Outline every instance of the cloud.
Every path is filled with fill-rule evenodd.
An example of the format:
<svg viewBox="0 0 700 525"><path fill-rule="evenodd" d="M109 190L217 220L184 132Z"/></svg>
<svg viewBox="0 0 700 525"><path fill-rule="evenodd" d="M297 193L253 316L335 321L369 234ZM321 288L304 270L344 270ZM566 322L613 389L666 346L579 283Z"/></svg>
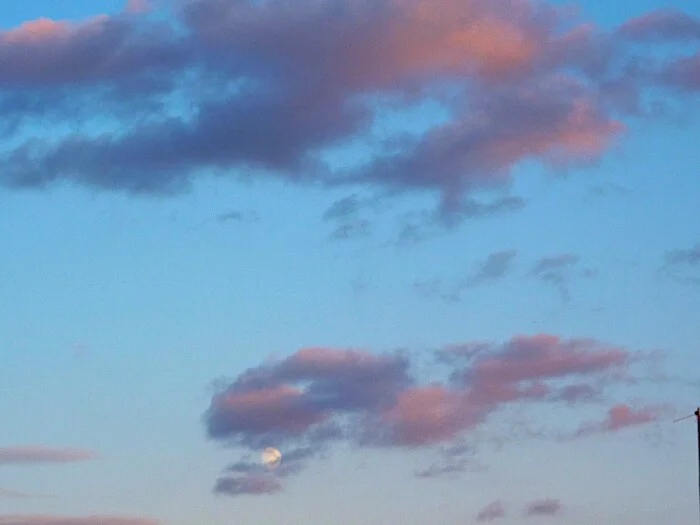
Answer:
<svg viewBox="0 0 700 525"><path fill-rule="evenodd" d="M217 218L220 222L233 221L237 222L245 220L243 213L236 211L232 211L220 214Z"/></svg>
<svg viewBox="0 0 700 525"><path fill-rule="evenodd" d="M37 496L27 493L10 489L0 488L0 499L23 499L37 497Z"/></svg>
<svg viewBox="0 0 700 525"><path fill-rule="evenodd" d="M360 238L365 238L371 235L372 229L372 225L370 221L366 220L357 220L355 221L347 222L340 225L334 229L330 236L332 239L339 240L346 240Z"/></svg>
<svg viewBox="0 0 700 525"><path fill-rule="evenodd" d="M660 74L660 80L669 85L687 92L693 92L700 91L700 52L693 55L676 59L668 63Z"/></svg>
<svg viewBox="0 0 700 525"><path fill-rule="evenodd" d="M418 294L427 298L438 297L448 302L455 302L460 301L465 290L481 285L494 282L506 276L511 269L514 260L518 252L514 250L504 250L488 255L485 260L479 262L471 274L449 287L444 286L438 279L414 282L413 287Z"/></svg>
<svg viewBox="0 0 700 525"><path fill-rule="evenodd" d="M266 362L219 386L204 417L208 435L213 440L248 450L248 455L228 466L217 491L231 495L242 493L252 483L258 488L249 490L269 493L283 479L294 475L336 443L345 443L358 447L442 450L440 461L425 469L415 471L418 477L429 478L444 474L455 474L471 466L473 458L465 456L464 438L481 429L491 415L511 405L598 402L601 394L613 386L628 386L632 367L646 359L645 355L589 339L564 339L548 334L529 335L520 335L502 343L467 342L450 345L435 352L435 364L444 380L428 382L413 374L414 363L403 353L374 354L356 349L305 348L283 359ZM268 445L281 449L283 459L280 468L269 471L249 458ZM615 407L609 429L652 421L637 413L623 414ZM609 427L593 426L587 434Z"/></svg>
<svg viewBox="0 0 700 525"><path fill-rule="evenodd" d="M615 433L625 429L655 422L670 412L668 406L650 406L636 409L625 404L619 404L610 408L606 418L601 421L584 423L574 435L576 437L588 436L594 434L611 433Z"/></svg>
<svg viewBox="0 0 700 525"><path fill-rule="evenodd" d="M593 401L598 399L600 395L600 388L589 384L573 384L563 388L559 393L557 398L568 403L574 403L586 401Z"/></svg>
<svg viewBox="0 0 700 525"><path fill-rule="evenodd" d="M498 198L491 201L482 201L472 198L454 199L454 196L445 195L442 205L442 214L438 216L436 222L443 225L452 226L458 225L468 219L474 219L491 217L497 215L516 212L524 208L527 204L523 198L511 196Z"/></svg>
<svg viewBox="0 0 700 525"><path fill-rule="evenodd" d="M525 515L530 517L537 516L553 516L559 514L562 509L561 503L555 499L546 499L542 500L539 500L529 503L525 511Z"/></svg>
<svg viewBox="0 0 700 525"><path fill-rule="evenodd" d="M466 362L472 359L481 353L493 350L493 343L485 342L470 342L446 345L435 352L437 361L452 365L462 362Z"/></svg>
<svg viewBox="0 0 700 525"><path fill-rule="evenodd" d="M268 475L255 475L250 474L234 478L230 477L220 478L217 482L213 492L230 496L249 495L259 495L263 494L270 495L280 492L282 488L279 482L274 476Z"/></svg>
<svg viewBox="0 0 700 525"><path fill-rule="evenodd" d="M519 162L531 158L538 158L551 165L559 165L574 162L588 163L597 159L624 130L623 125L607 116L581 82L558 75L534 79L524 83L472 93L468 111L449 122L433 129L418 139L408 140L401 152L379 157L356 175L357 180L394 185L398 187L437 189L442 192L442 207L446 212L459 211L464 205L463 194L468 189L487 189L491 187L507 185L510 181L513 167Z"/></svg>
<svg viewBox="0 0 700 525"><path fill-rule="evenodd" d="M480 263L474 273L465 281L465 286L475 286L487 282L496 280L502 278L508 273L517 254L516 250L505 250L490 254L484 261Z"/></svg>
<svg viewBox="0 0 700 525"><path fill-rule="evenodd" d="M160 521L144 518L103 515L95 515L74 517L68 516L40 515L0 515L0 525L161 525Z"/></svg>
<svg viewBox="0 0 700 525"><path fill-rule="evenodd" d="M302 435L316 425L328 422L335 411L342 413L378 410L384 405L392 403L410 381L408 374L408 361L400 355L377 356L357 350L338 350L323 348L307 348L278 363L248 370L215 396L206 417L209 435L214 438L239 439L245 441L254 436L264 438L267 434L272 436L271 446L276 440ZM300 384L308 384L303 390Z"/></svg>
<svg viewBox="0 0 700 525"><path fill-rule="evenodd" d="M489 504L485 507L477 514L476 519L479 522L490 522L502 518L506 516L504 504L500 501L496 501Z"/></svg>
<svg viewBox="0 0 700 525"><path fill-rule="evenodd" d="M235 210L231 210L231 211L219 214L216 218L218 222L254 222L258 220L258 214L250 211L246 212Z"/></svg>
<svg viewBox="0 0 700 525"><path fill-rule="evenodd" d="M355 215L362 207L362 203L356 194L351 195L338 200L337 200L323 213L323 220L340 219L346 219Z"/></svg>
<svg viewBox="0 0 700 525"><path fill-rule="evenodd" d="M546 257L541 259L533 266L528 275L537 279L543 282L554 286L559 290L563 300L568 302L570 298L569 284L572 278L571 273L572 269L580 262L580 258L572 254L562 254L556 256Z"/></svg>
<svg viewBox="0 0 700 525"><path fill-rule="evenodd" d="M308 446L285 450L282 463L273 469L268 468L260 461L251 461L249 458L232 463L224 470L228 474L243 474L246 478L253 476L268 478L284 478L296 474L303 469L307 460L321 455L319 449Z"/></svg>
<svg viewBox="0 0 700 525"><path fill-rule="evenodd" d="M663 265L660 270L663 274L667 275L673 279L685 283L700 283L700 247L700 243L690 248L673 250L666 253Z"/></svg>
<svg viewBox="0 0 700 525"><path fill-rule="evenodd" d="M515 5L507 0L392 0L378 3L365 0L270 2L198 0L176 4L156 16L147 2L130 2L123 13L80 21L36 20L0 33L0 54L7 58L0 67L0 108L7 137L0 166L1 184L13 187L43 187L60 180L106 190L166 195L187 190L196 178L213 173L234 178L274 177L326 187L378 188L395 193L419 191L440 195L439 209L444 225L521 208L525 202L517 196L480 200L481 193L507 191L519 163L533 160L554 167L595 163L624 135L626 127L619 117L637 105L644 88L696 87L695 59L673 55L659 68L636 67L651 60L645 47L634 43L647 40L697 39L697 20L679 11L652 12L609 32L546 3L524 0ZM447 117L420 133L385 130L382 114L385 109L407 110L428 99L438 102ZM341 168L325 160L335 148L358 144L363 153ZM26 138L39 122L47 133ZM65 121L77 123L66 132Z"/></svg>
<svg viewBox="0 0 700 525"><path fill-rule="evenodd" d="M91 460L97 457L95 453L91 451L79 449L51 448L37 446L19 446L17 447L0 447L0 465L21 464L67 463Z"/></svg>
<svg viewBox="0 0 700 525"><path fill-rule="evenodd" d="M619 34L629 39L642 41L659 40L663 41L682 40L700 40L700 19L691 16L675 8L667 8L649 12L626 22L619 28Z"/></svg>
<svg viewBox="0 0 700 525"><path fill-rule="evenodd" d="M462 473L468 468L468 461L463 458L451 462L435 463L424 469L416 470L415 473L416 477L421 478L430 478L441 477L446 475Z"/></svg>
<svg viewBox="0 0 700 525"><path fill-rule="evenodd" d="M153 7L150 0L127 0L124 10L125 12L137 14L147 13L153 9Z"/></svg>
<svg viewBox="0 0 700 525"><path fill-rule="evenodd" d="M166 74L174 67L184 64L184 50L180 44L166 37L167 32L152 25L145 34L139 34L138 27L126 18L101 15L81 22L56 21L44 18L26 22L18 27L0 33L0 52L5 58L0 66L0 85L4 88L36 89L57 88L71 85L78 88L88 86L98 82L111 82L115 83L156 73Z"/></svg>

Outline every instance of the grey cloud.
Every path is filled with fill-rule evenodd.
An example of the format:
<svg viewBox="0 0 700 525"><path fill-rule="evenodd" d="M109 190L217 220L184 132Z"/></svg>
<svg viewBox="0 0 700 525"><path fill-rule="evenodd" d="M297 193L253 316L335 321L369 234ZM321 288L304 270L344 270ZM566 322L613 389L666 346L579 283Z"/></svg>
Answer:
<svg viewBox="0 0 700 525"><path fill-rule="evenodd" d="M367 220L357 220L351 222L343 223L334 229L330 236L332 239L339 240L346 240L369 237L372 232L372 223Z"/></svg>
<svg viewBox="0 0 700 525"><path fill-rule="evenodd" d="M19 446L15 447L0 447L0 465L17 464L67 463L91 460L97 457L95 453L88 450L64 448L53 448L37 446Z"/></svg>
<svg viewBox="0 0 700 525"><path fill-rule="evenodd" d="M569 284L572 278L571 271L580 261L580 257L572 254L563 254L555 256L547 257L538 260L529 272L528 275L548 284L555 286L559 291L564 300L568 301L570 298Z"/></svg>
<svg viewBox="0 0 700 525"><path fill-rule="evenodd" d="M668 276L672 279L682 283L700 284L700 242L693 247L686 249L678 249L667 252L664 259L664 262L660 269L661 273Z"/></svg>
<svg viewBox="0 0 700 525"><path fill-rule="evenodd" d="M531 517L538 516L553 516L559 514L562 509L561 503L555 499L546 499L534 501L528 504L525 510L525 516Z"/></svg>
<svg viewBox="0 0 700 525"><path fill-rule="evenodd" d="M477 514L476 519L479 522L489 522L494 521L498 519L504 518L506 515L504 503L500 501L496 501L489 504L485 507Z"/></svg>
<svg viewBox="0 0 700 525"><path fill-rule="evenodd" d="M497 280L505 276L511 269L513 261L517 255L517 251L513 250L505 250L490 254L484 261L480 263L473 274L467 278L464 284L468 287L474 286L488 282Z"/></svg>
<svg viewBox="0 0 700 525"><path fill-rule="evenodd" d="M343 198L336 201L323 213L323 220L340 219L346 219L356 214L361 209L362 204L359 198L355 193L351 195Z"/></svg>
<svg viewBox="0 0 700 525"><path fill-rule="evenodd" d="M218 479L214 490L215 493L229 496L254 495L271 495L281 491L282 489L280 482L273 476L269 475L247 474L248 475L237 477L226 477Z"/></svg>

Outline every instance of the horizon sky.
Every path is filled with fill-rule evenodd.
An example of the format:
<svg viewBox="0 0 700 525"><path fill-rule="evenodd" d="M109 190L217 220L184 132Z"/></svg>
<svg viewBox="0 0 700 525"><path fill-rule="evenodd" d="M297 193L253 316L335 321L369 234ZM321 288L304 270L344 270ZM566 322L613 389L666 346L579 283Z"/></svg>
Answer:
<svg viewBox="0 0 700 525"><path fill-rule="evenodd" d="M630 2L509 0L32 0L0 4L0 453L0 525L284 525L585 524L647 525L698 523L698 456L695 420L671 423L700 406L700 376L692 371L700 346L700 5L695 0ZM260 463L265 447L278 448L283 458L275 470Z"/></svg>

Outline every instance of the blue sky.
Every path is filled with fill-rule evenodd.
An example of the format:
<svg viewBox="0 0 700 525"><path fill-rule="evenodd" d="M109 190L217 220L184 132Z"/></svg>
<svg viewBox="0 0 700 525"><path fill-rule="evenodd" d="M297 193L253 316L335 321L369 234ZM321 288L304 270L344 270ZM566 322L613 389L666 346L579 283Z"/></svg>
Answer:
<svg viewBox="0 0 700 525"><path fill-rule="evenodd" d="M678 1L673 11L652 0L611 8L600 2L580 1L578 14L558 2L348 1L238 3L204 0L125 7L122 2L33 1L0 5L0 110L4 113L0 162L0 525L72 525L388 523L690 523L697 519L695 422L670 423L696 408L699 384L692 367L700 338L696 312L700 311L699 161L700 6ZM280 471L265 470L258 459L263 446L277 446L284 455Z"/></svg>

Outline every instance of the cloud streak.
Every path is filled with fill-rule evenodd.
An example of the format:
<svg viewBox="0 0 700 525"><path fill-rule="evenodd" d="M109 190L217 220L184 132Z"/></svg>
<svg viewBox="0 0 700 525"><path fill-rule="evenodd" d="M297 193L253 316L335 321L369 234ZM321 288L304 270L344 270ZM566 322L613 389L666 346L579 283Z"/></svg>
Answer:
<svg viewBox="0 0 700 525"><path fill-rule="evenodd" d="M93 452L88 450L64 448L52 448L37 446L18 446L14 447L0 447L0 465L29 464L62 463L68 463L84 461L95 459L98 456Z"/></svg>
<svg viewBox="0 0 700 525"><path fill-rule="evenodd" d="M560 514L562 510L561 503L555 499L545 499L531 502L527 507L524 514L529 517L544 516L554 516Z"/></svg>
<svg viewBox="0 0 700 525"><path fill-rule="evenodd" d="M73 516L39 515L0 515L0 525L162 525L162 522L155 520L143 518L105 515Z"/></svg>
<svg viewBox="0 0 700 525"><path fill-rule="evenodd" d="M3 488L0 487L0 499L24 499L38 497L35 495L24 492Z"/></svg>
<svg viewBox="0 0 700 525"><path fill-rule="evenodd" d="M215 487L214 492L218 494L222 494L230 496L249 495L271 495L281 491L282 487L278 480L273 475L253 474L245 474L247 475L236 477L223 477L218 480Z"/></svg>

